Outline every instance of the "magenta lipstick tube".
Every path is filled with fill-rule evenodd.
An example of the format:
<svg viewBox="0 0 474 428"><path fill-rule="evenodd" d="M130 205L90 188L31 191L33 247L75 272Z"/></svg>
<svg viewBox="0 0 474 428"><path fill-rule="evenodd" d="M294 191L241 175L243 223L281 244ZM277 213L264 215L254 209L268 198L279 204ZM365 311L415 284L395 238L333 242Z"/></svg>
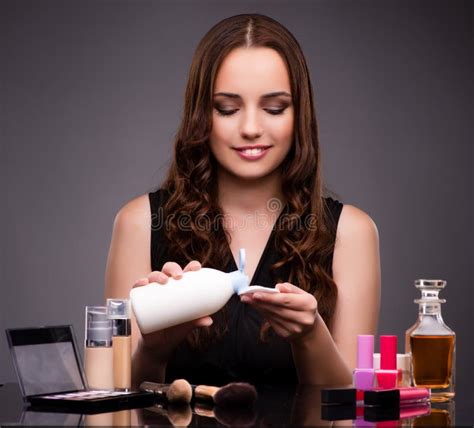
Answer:
<svg viewBox="0 0 474 428"><path fill-rule="evenodd" d="M397 336L391 335L382 335L380 338L380 351L381 355L380 364L380 369L376 371L377 384L380 389L392 389L397 387L398 374L397 367Z"/></svg>

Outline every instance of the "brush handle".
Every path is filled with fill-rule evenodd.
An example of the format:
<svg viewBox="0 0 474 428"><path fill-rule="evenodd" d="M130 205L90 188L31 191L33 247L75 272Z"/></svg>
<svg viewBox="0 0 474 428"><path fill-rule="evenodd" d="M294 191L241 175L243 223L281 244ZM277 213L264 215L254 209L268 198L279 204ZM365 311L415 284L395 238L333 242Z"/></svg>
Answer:
<svg viewBox="0 0 474 428"><path fill-rule="evenodd" d="M139 389L143 391L151 392L158 395L163 397L166 398L166 394L170 386L169 384L164 384L152 382L145 381L140 384L140 385Z"/></svg>
<svg viewBox="0 0 474 428"><path fill-rule="evenodd" d="M195 399L210 400L214 401L214 397L217 392L219 391L220 387L203 385L197 385L194 389L194 395Z"/></svg>

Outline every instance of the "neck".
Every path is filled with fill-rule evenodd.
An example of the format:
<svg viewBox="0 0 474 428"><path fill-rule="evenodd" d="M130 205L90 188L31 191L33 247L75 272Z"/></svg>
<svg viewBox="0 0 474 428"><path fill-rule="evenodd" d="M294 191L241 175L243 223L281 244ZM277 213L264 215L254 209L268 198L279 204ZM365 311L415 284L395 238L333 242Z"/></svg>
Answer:
<svg viewBox="0 0 474 428"><path fill-rule="evenodd" d="M218 172L218 200L220 205L224 212L242 213L275 211L275 207L279 213L283 207L285 202L281 188L281 176L278 170L267 176L252 180L252 179L245 180L230 174L226 171L220 169Z"/></svg>

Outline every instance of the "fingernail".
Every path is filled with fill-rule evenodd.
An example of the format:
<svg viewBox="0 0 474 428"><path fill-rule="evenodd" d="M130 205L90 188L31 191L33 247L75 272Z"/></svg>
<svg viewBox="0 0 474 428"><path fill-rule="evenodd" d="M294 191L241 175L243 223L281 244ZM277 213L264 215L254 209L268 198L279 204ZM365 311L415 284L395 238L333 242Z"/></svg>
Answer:
<svg viewBox="0 0 474 428"><path fill-rule="evenodd" d="M253 296L253 298L258 299L262 299L263 295L264 294L258 293L254 293Z"/></svg>

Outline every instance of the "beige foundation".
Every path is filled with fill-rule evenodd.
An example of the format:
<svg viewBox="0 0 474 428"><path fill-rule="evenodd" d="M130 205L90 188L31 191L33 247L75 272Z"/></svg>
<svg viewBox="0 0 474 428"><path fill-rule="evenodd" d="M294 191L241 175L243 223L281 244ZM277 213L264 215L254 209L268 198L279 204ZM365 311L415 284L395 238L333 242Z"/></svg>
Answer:
<svg viewBox="0 0 474 428"><path fill-rule="evenodd" d="M113 354L114 376L114 387L117 389L127 390L131 388L131 336L115 336L113 339Z"/></svg>
<svg viewBox="0 0 474 428"><path fill-rule="evenodd" d="M89 389L105 389L112 390L114 389L113 352L113 347L85 347L85 372Z"/></svg>
<svg viewBox="0 0 474 428"><path fill-rule="evenodd" d="M127 299L107 299L107 315L112 323L113 345L114 382L114 386L116 390L131 390L131 312L130 301Z"/></svg>
<svg viewBox="0 0 474 428"><path fill-rule="evenodd" d="M114 372L113 359L112 336L112 321L107 318L107 308L102 306L86 306L86 323L85 342L84 359L85 373L88 386L91 389L101 389L114 390Z"/></svg>

